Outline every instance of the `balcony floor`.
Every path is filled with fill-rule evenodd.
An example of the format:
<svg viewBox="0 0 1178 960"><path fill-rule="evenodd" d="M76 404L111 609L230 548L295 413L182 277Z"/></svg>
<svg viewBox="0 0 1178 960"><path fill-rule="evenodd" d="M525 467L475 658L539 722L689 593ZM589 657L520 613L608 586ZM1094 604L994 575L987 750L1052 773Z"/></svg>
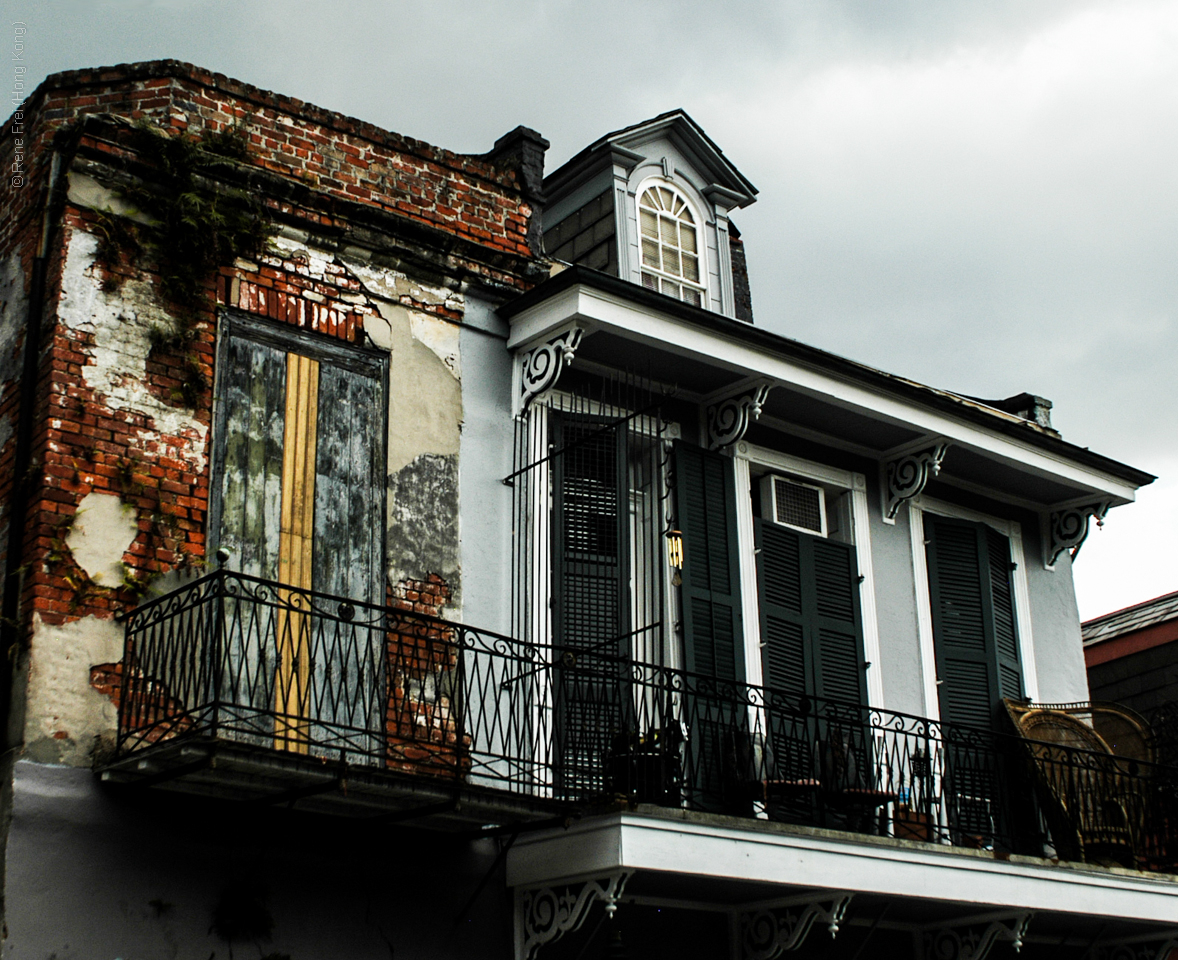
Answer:
<svg viewBox="0 0 1178 960"><path fill-rule="evenodd" d="M135 788L156 788L265 806L293 807L303 812L368 819L389 824L399 823L445 831L468 831L485 827L542 822L569 815L568 805L551 799L533 798L442 777L407 774L375 767L347 764L331 758L284 751L220 739L188 738L160 743L113 760L100 769L103 782Z"/></svg>

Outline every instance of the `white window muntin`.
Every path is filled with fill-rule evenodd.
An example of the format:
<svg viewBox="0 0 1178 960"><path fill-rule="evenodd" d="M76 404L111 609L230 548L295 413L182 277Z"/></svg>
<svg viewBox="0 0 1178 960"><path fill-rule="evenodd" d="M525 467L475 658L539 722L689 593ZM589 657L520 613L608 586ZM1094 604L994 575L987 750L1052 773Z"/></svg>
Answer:
<svg viewBox="0 0 1178 960"><path fill-rule="evenodd" d="M706 306L706 263L703 224L696 207L679 188L662 178L650 178L640 184L635 196L639 251L639 266L642 285L698 306Z"/></svg>

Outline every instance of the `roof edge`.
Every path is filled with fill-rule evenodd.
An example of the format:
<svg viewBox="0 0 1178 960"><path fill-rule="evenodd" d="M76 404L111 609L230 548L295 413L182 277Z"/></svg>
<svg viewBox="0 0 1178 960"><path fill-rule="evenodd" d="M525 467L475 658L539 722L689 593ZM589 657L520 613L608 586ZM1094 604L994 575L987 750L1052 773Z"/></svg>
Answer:
<svg viewBox="0 0 1178 960"><path fill-rule="evenodd" d="M341 133L361 137L381 146L416 155L424 159L481 176L485 179L505 185L514 175L514 168L508 168L487 159L487 154L465 154L397 133L372 123L289 96L265 89L188 62L169 58L63 71L46 76L16 110L29 113L34 111L47 92L129 81L148 81L168 78L187 81L218 90L233 97L284 113L302 117ZM9 121L5 129L10 130L13 125Z"/></svg>
<svg viewBox="0 0 1178 960"><path fill-rule="evenodd" d="M611 294L641 306L658 310L706 330L737 337L778 355L866 384L906 400L949 414L1007 436L1018 439L1092 469L1099 470L1136 487L1146 486L1156 480L1156 476L1051 435L1027 421L1008 420L1009 414L993 410L965 397L894 375L795 340L672 298L619 278L578 265L566 268L521 296L499 307L498 314L508 320L519 313L579 284Z"/></svg>
<svg viewBox="0 0 1178 960"><path fill-rule="evenodd" d="M625 147L628 142L643 134L665 128L678 130L694 142L695 147L711 157L713 163L726 172L730 182L728 188L734 185L739 189L731 191L746 198L739 206L746 206L754 202L759 190L726 156L723 151L685 110L678 108L605 134L580 151L544 178L545 191L550 194L561 189L567 181L576 181L583 170L600 162L598 155L604 156L607 148Z"/></svg>

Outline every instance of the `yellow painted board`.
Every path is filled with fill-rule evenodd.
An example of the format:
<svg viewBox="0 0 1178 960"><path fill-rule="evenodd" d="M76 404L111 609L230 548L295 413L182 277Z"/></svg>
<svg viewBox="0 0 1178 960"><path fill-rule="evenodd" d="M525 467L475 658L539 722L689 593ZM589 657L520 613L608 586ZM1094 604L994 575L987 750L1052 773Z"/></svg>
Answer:
<svg viewBox="0 0 1178 960"><path fill-rule="evenodd" d="M307 607L300 590L311 590L312 584L319 363L312 359L291 352L287 357L287 381L284 428L281 514L279 548L279 580L293 589L280 590L277 623L277 656L275 747L305 753L309 744L310 615L297 609Z"/></svg>

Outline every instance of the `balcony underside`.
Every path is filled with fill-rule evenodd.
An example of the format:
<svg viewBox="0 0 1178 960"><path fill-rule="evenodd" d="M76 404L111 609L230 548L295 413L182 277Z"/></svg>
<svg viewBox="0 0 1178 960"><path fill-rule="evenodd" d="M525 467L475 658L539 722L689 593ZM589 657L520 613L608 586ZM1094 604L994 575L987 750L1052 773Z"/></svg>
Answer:
<svg viewBox="0 0 1178 960"><path fill-rule="evenodd" d="M100 771L104 782L132 787L162 789L252 804L259 807L280 806L306 812L373 820L385 824L401 823L445 831L468 831L487 827L542 823L567 815L567 806L552 800L522 796L449 778L409 774L365 765L343 764L329 756L314 756L222 739L196 737L163 742L115 759Z"/></svg>
<svg viewBox="0 0 1178 960"><path fill-rule="evenodd" d="M566 830L537 832L520 838L508 854L507 882L521 892L575 887L586 879L626 875L617 916L624 929L627 906L725 914L741 929L764 911L787 910L797 917L808 903L826 905L845 897L839 947L831 956L850 956L870 928L925 937L946 930L982 929L995 920L1012 929L1019 918L1027 920L1025 942L1045 950L1028 956L1082 956L1092 944L1161 943L1178 936L1178 889L1175 876L984 851L887 837L872 837L761 820L757 821L643 805L634 811L585 818ZM808 936L811 941L830 942L823 919ZM1064 948L1068 952L1050 953L1049 947Z"/></svg>

